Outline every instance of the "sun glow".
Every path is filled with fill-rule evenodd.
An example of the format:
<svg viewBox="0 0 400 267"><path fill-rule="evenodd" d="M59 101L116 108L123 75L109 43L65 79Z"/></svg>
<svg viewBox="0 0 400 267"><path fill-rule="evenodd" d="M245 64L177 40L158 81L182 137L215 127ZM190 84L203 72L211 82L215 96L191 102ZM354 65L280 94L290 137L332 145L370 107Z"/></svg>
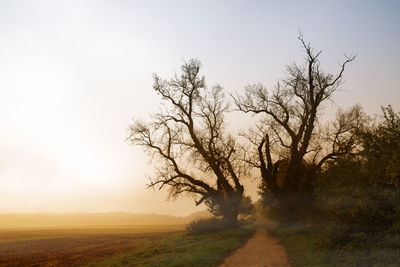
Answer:
<svg viewBox="0 0 400 267"><path fill-rule="evenodd" d="M241 93L247 84L261 82L270 88L281 78L286 64L302 59L296 37L300 27L312 43L329 51L324 62L336 62L344 51L360 53L357 60L345 75L344 92L338 95L337 105L346 107L357 101L371 114L378 112L380 105L392 104L395 110L399 109L398 103L392 103L398 98L397 74L399 70L397 12L385 10L385 19L373 20L369 19L383 13L382 9L366 3L362 7L352 3L354 10L364 9L356 16L339 13L345 17L336 18L334 13L319 12L306 16L310 11L299 5L275 5L267 2L257 5L233 4L222 1L202 3L184 3L180 1L154 2L55 1L0 1L0 212L129 211L186 214L205 207L195 207L191 198L179 199L175 202L164 202L168 193L146 190L147 176L158 162L148 165L149 158L139 149L126 143L128 125L133 118L144 119L159 110L159 98L152 89L152 72L168 78L186 60L197 57L203 64L208 87L219 83L228 91ZM251 118L232 112L225 120L237 131L251 125ZM257 199L257 181L250 181L246 190ZM341 9L343 5L330 3L330 9ZM316 5L317 10L325 10L326 4ZM325 25L314 24L314 20L324 21ZM376 40L388 40L384 45ZM285 21L285 25L276 25L280 21ZM305 17L314 19L307 22ZM392 23L383 22L390 19Z"/></svg>

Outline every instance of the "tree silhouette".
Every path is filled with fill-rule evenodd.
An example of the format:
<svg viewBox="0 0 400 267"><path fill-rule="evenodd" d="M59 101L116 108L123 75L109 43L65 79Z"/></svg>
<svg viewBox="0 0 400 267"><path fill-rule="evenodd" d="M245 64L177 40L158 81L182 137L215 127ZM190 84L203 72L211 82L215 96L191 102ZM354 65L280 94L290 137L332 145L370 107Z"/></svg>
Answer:
<svg viewBox="0 0 400 267"><path fill-rule="evenodd" d="M355 56L347 57L336 75L324 73L320 69L319 57L322 51L315 51L300 35L299 39L305 51L306 58L304 67L294 64L287 67L287 77L277 84L273 91L269 91L261 84L251 85L246 88L245 95L233 97L238 110L246 113L261 114L262 118L255 129L251 130L246 136L253 144L255 148L253 154L247 153L246 161L260 170L263 181L267 187L286 209L291 210L299 208L299 199L302 194L312 190L310 184L313 173L327 161L352 150L355 145L355 130L361 122L362 112L358 105L347 111L340 111L336 120L326 134L322 141L322 130L318 126L318 119L323 102L327 101L340 86L346 65L354 60ZM316 130L320 131L320 135L316 135Z"/></svg>
<svg viewBox="0 0 400 267"><path fill-rule="evenodd" d="M243 195L243 187L239 179L247 169L237 153L239 146L235 139L225 132L224 115L228 108L222 88L218 85L208 89L205 83L205 78L199 74L201 66L199 60L193 59L181 66L181 76L175 75L171 80L164 80L155 74L153 88L162 98L163 104L161 112L152 116L152 123L146 123L136 120L130 127L130 133L129 140L134 144L142 147L153 156L157 171L155 175L150 181L149 187L155 187L159 189L167 186L171 198L187 192L197 197L196 206L210 199L218 203L222 213L224 223L229 226L235 226L237 222L238 209Z"/></svg>

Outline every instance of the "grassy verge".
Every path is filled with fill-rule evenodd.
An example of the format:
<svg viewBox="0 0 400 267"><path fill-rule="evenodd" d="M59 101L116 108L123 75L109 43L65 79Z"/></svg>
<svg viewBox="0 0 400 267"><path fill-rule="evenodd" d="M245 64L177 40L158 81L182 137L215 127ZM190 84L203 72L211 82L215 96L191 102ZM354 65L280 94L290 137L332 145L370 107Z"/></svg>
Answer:
<svg viewBox="0 0 400 267"><path fill-rule="evenodd" d="M267 220L266 227L281 240L281 243L284 247L290 259L294 266L323 266L326 259L319 253L321 250L319 246L319 239L317 234L310 231L309 232L307 228L298 226L284 227L278 223L271 220Z"/></svg>
<svg viewBox="0 0 400 267"><path fill-rule="evenodd" d="M294 266L399 266L400 258L400 234L391 232L368 234L362 233L350 235L343 243L332 243L331 234L327 228L321 225L315 226L296 224L288 226L284 226L272 221L267 221L267 228L272 231L279 238Z"/></svg>
<svg viewBox="0 0 400 267"><path fill-rule="evenodd" d="M251 236L255 229L255 224L250 224L239 228L226 230L218 232L199 234L192 234L186 233L178 234L140 246L131 251L125 253L87 266L216 266L227 256L233 251L243 245L247 239Z"/></svg>

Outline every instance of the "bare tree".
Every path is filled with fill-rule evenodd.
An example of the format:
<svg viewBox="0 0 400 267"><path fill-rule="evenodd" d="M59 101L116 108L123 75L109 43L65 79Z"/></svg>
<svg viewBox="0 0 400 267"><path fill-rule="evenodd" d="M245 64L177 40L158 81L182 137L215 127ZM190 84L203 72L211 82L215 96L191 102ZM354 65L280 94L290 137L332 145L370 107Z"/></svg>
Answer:
<svg viewBox="0 0 400 267"><path fill-rule="evenodd" d="M247 153L246 161L254 167L260 168L263 181L275 197L288 209L295 209L299 202L299 197L303 191L309 190L310 179L313 173L327 161L350 151L354 148L354 130L356 126L357 116L361 114L360 107L355 107L350 111L338 113L338 120L331 127L326 136L325 140L320 140L323 135L316 135L316 131L322 130L318 122L321 107L339 88L346 65L354 60L355 56L347 57L340 67L338 74L326 74L320 70L320 63L318 58L322 51L315 51L300 35L299 39L305 51L306 61L304 67L294 64L287 67L287 77L277 84L274 90L268 91L264 86L259 84L248 86L244 96L233 97L238 109L246 113L261 114L262 118L256 128L246 135L255 147L254 154ZM326 143L330 144L328 150Z"/></svg>
<svg viewBox="0 0 400 267"><path fill-rule="evenodd" d="M243 187L239 179L247 169L236 152L239 146L235 139L225 132L224 115L228 108L222 88L218 86L207 89L204 76L200 76L200 61L193 59L181 66L182 72L180 76L175 75L171 80L164 80L155 74L153 88L162 98L163 104L161 112L152 116L152 123L146 123L136 121L131 125L129 140L134 144L142 147L151 154L156 164L157 171L155 175L150 181L149 187L154 187L160 189L167 187L172 198L184 193L191 194L197 198L196 205L211 199L219 204L225 225L235 226L237 222L238 209L243 195Z"/></svg>

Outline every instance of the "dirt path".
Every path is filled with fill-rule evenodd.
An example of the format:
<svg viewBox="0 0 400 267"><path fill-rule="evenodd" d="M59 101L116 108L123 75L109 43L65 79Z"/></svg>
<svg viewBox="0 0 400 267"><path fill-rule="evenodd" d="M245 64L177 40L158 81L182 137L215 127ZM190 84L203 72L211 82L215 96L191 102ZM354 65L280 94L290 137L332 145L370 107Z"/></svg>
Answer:
<svg viewBox="0 0 400 267"><path fill-rule="evenodd" d="M232 267L237 266L256 267L273 266L280 267L291 266L285 252L284 248L280 244L279 239L272 236L268 234L266 230L262 229L257 231L253 237L249 239L245 245L237 250L230 256L224 260L224 262L218 267Z"/></svg>

